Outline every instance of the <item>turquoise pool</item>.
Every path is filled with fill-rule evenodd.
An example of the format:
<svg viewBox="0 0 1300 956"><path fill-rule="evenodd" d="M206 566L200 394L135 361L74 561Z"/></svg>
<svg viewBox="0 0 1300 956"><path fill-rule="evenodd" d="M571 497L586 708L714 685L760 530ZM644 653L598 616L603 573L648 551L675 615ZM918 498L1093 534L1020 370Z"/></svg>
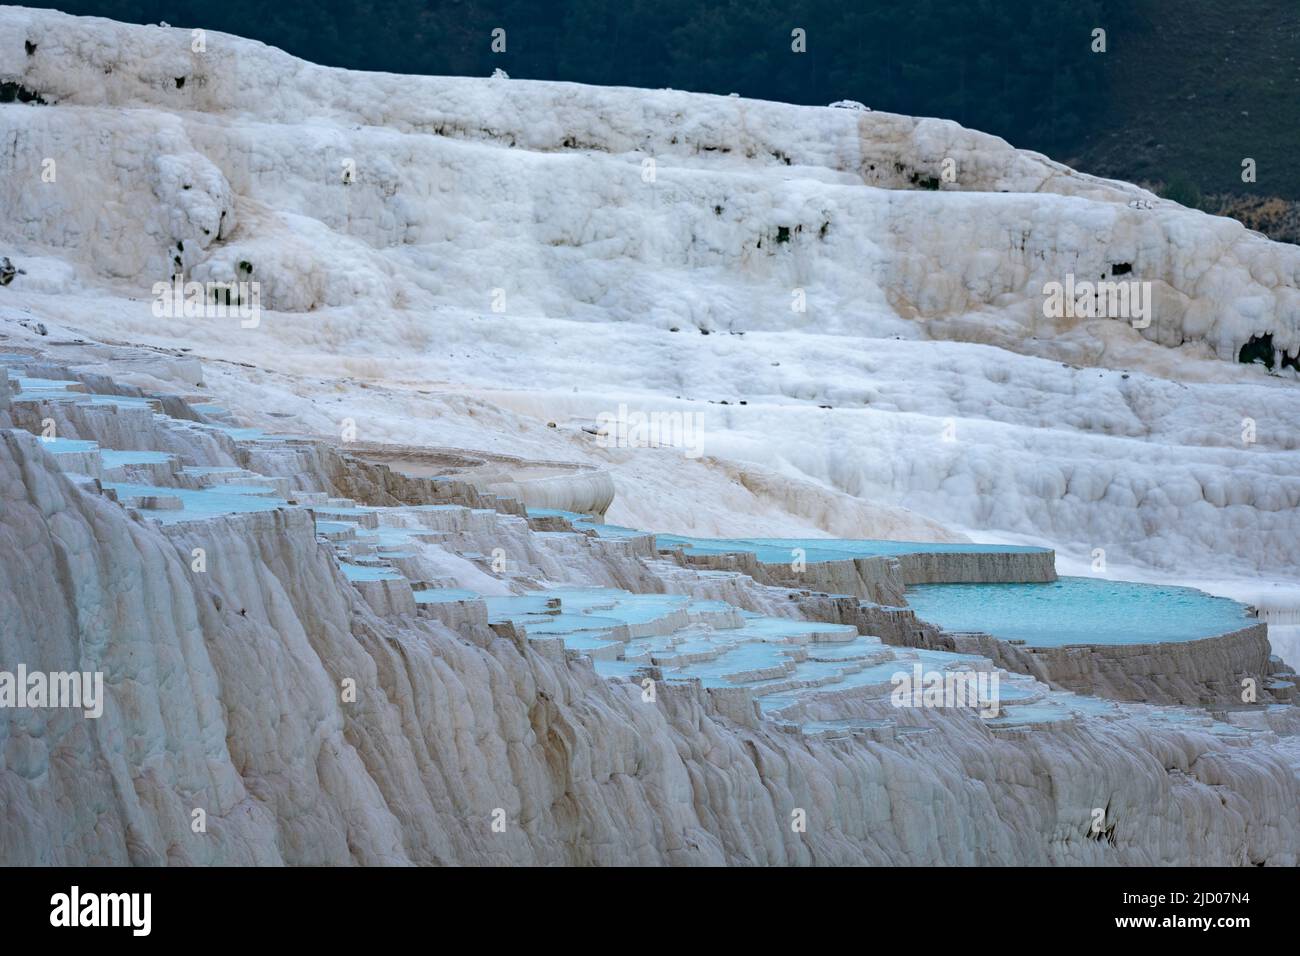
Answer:
<svg viewBox="0 0 1300 956"><path fill-rule="evenodd" d="M146 450L129 450L101 449L100 454L104 467L109 468L116 468L134 465L163 464L167 462L173 457L170 453Z"/></svg>
<svg viewBox="0 0 1300 956"><path fill-rule="evenodd" d="M1006 640L1021 640L1031 646L1057 646L1076 644L1164 643L1200 639L1239 629L1253 623L1242 604L1189 588L1079 577L1062 577L1057 582L1025 584L950 584L909 586L906 600L919 617L948 630L985 632Z"/></svg>
<svg viewBox="0 0 1300 956"><path fill-rule="evenodd" d="M701 555L747 552L754 554L761 563L786 564L793 560L794 549L801 549L806 563L817 563L867 557L925 553L1026 553L1045 552L1050 549L1026 546L972 543L945 543L860 539L805 538L707 538L655 533L656 546L662 548L680 547L685 553ZM558 516L567 518L577 530L592 531L602 537L634 537L652 533L598 522L588 516L556 509L528 508L529 516Z"/></svg>
<svg viewBox="0 0 1300 956"><path fill-rule="evenodd" d="M1048 550L1034 547L972 543L936 543L881 540L750 538L741 539L701 538L662 534L656 534L656 542L659 547L681 546L687 554L718 554L751 551L761 563L785 564L792 560L795 549L801 549L806 563L817 563L867 557L925 553L1034 553Z"/></svg>
<svg viewBox="0 0 1300 956"><path fill-rule="evenodd" d="M258 494L231 493L219 485L212 489L195 490L166 486L156 486L134 483L104 482L103 487L115 490L119 500L135 497L175 497L183 504L181 510L149 510L147 514L150 518L167 524L239 513L271 511L284 506L285 502L266 493L273 489L258 488Z"/></svg>

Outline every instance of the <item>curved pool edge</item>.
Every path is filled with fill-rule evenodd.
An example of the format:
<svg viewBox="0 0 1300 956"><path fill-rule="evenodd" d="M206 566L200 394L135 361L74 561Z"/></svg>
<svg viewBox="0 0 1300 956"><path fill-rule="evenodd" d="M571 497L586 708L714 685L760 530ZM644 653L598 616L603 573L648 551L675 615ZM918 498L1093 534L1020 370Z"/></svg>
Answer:
<svg viewBox="0 0 1300 956"><path fill-rule="evenodd" d="M1293 684L1276 679L1292 675L1287 664L1272 656L1266 623L1258 622L1221 634L1187 640L1120 644L1073 644L1054 646L1019 645L984 632L917 629L912 632L922 647L983 655L1002 668L1030 675L1056 688L1122 701L1207 707L1229 707L1246 703L1242 694L1254 694L1254 702L1289 702L1295 694Z"/></svg>

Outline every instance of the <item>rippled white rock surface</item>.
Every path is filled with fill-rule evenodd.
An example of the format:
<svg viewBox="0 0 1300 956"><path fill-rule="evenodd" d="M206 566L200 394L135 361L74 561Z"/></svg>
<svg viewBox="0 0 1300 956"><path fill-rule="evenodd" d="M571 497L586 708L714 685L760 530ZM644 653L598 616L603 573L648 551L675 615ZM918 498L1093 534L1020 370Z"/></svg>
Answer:
<svg viewBox="0 0 1300 956"><path fill-rule="evenodd" d="M47 322L259 365L259 374L209 370L220 400L248 417L275 408L312 433L337 434L350 418L361 440L482 447L611 467L619 492L610 520L681 533L933 538L961 530L1055 547L1068 560L1088 563L1098 547L1123 575L1247 582L1300 572L1300 466L1294 380L1235 365L1236 351L1255 334L1295 352L1300 251L1122 184L1094 179L950 122L679 93L484 79L391 77L319 68L253 42L209 33L205 53L192 53L190 33L8 7L0 17L0 71L55 104L0 109L0 123L14 147L0 158L0 237L29 270L3 300ZM157 321L148 309L151 284L169 279L177 258L192 279L235 279L246 262L262 287L263 323ZM1044 283L1107 273L1118 263L1157 289L1154 321L1141 333L1116 320L1043 319ZM620 405L702 414L705 458L600 448L569 426ZM917 190L912 173L935 174L946 157L956 159L957 181ZM43 159L61 161L56 182L41 182ZM677 489L690 486L711 506L696 508ZM1255 443L1242 443L1245 419L1255 423Z"/></svg>
<svg viewBox="0 0 1300 956"><path fill-rule="evenodd" d="M1146 863L1296 863L1298 708L1286 702L1215 711L1120 703L1062 692L975 655L892 647L853 626L800 619L796 596L734 572L695 569L645 535L536 529L506 501L491 509L454 503L372 507L338 495L356 464L315 443L192 420L188 406L145 398L122 405L80 384L11 393L7 368L0 411L20 427L54 406L85 438L47 442L19 427L0 430L0 659L50 671L73 668L103 672L108 696L98 721L69 710L0 710L0 779L6 815L0 862L13 863ZM999 676L996 716L967 705L897 706L897 677L910 672ZM65 466L90 454L136 478L145 469L159 485L98 481ZM244 468L255 456L291 465L292 478ZM72 354L113 364L119 350L77 346ZM154 446L153 455L108 447L119 438ZM1100 838L1093 824L1098 806L1108 815Z"/></svg>

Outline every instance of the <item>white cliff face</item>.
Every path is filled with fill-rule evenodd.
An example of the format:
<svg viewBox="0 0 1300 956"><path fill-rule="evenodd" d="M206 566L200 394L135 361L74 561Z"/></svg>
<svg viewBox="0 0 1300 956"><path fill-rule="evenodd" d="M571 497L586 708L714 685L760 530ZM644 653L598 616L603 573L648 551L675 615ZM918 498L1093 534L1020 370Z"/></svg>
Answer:
<svg viewBox="0 0 1300 956"><path fill-rule="evenodd" d="M378 618L350 589L304 511L270 512L164 527L132 521L117 504L73 489L34 436L0 433L0 498L5 506L0 652L33 668L103 669L108 687L105 715L96 722L66 711L40 720L9 709L0 713L0 790L5 796L3 863L640 863L1268 863L1295 865L1297 783L1285 749L1270 734L1245 747L1193 727L1159 726L1134 716L1042 732L996 735L967 713L929 712L926 735L871 743L806 739L764 723L737 726L699 687L663 685L657 702L645 703L637 683L606 683L584 661L567 661L489 632L470 642L430 620ZM1095 840L1087 829L1094 806L1108 807L1117 841ZM196 574L187 561L194 546L207 549L207 571ZM206 811L207 833L192 832L193 810ZM806 833L789 826L796 809L807 813ZM356 702L345 701L338 688L355 680Z"/></svg>
<svg viewBox="0 0 1300 956"><path fill-rule="evenodd" d="M12 146L0 158L0 241L28 267L4 301L50 324L259 366L213 368L210 385L223 403L252 419L274 408L302 432L337 436L351 420L361 441L451 445L591 464L614 475L613 522L683 533L889 535L929 540L961 532L1052 545L1066 561L1091 562L1098 548L1128 577L1216 580L1227 593L1300 572L1295 379L1236 365L1236 352L1255 335L1295 354L1300 251L1121 184L1096 179L949 122L686 94L529 82L371 75L316 67L256 43L211 33L198 53L189 33L8 7L0 17L0 76L39 92L50 105L0 108L0 125ZM600 448L574 427L622 406L699 416L704 456ZM155 318L150 289L181 268L192 279L259 282L262 324ZM1043 317L1044 285L1072 277L1150 282L1152 322Z"/></svg>
<svg viewBox="0 0 1300 956"><path fill-rule="evenodd" d="M633 681L607 681L557 644L486 626L480 605L423 608L412 582L499 596L565 583L718 600L778 619L889 621L879 607L844 615L827 600L665 559L649 543L542 530L490 494L538 494L537 504L606 512L613 523L680 534L1011 541L1054 547L1063 572L1103 560L1113 574L1272 596L1271 613L1290 621L1300 550L1300 417L1292 369L1271 377L1234 359L1255 335L1294 355L1300 348L1300 251L944 121L685 94L520 81L397 77L324 69L239 37L138 26L0 7L0 78L39 93L46 105L0 105L0 251L26 270L0 292L0 349L49 350L131 401L95 409L49 396L12 400L0 361L0 667L102 669L109 691L104 717L0 709L0 863L1115 863L1296 864L1300 846L1295 708L1272 704L1231 724L1136 705L1044 724L994 730L967 712L932 712L879 735L801 734L754 716L746 698L666 682L652 704ZM332 550L349 536L326 513L335 494L379 505L430 505L428 490L309 443L255 441L207 423L177 395L230 408L239 424L397 449L458 448L574 467L575 480L488 482L463 510L392 517L421 544L386 561L396 580L350 582ZM1043 287L1070 277L1150 282L1152 323L1043 316ZM258 282L261 320L157 318L151 288L182 270L189 279ZM204 485L215 469L316 507L220 513L189 522L156 507ZM584 427L622 407L690 416L703 449L605 447ZM794 709L802 721L897 721L881 700L849 692L814 695ZM37 441L49 421L59 437L177 459L125 466ZM1208 657L1190 685L1237 678ZM1095 807L1106 807L1114 840L1089 831ZM124 487L118 504L95 492L95 479ZM497 547L510 558L508 573L484 565ZM1121 673L1099 685L1155 687Z"/></svg>
<svg viewBox="0 0 1300 956"><path fill-rule="evenodd" d="M96 271L139 280L170 276L170 261L158 258L171 241L184 241L188 274L233 273L242 259L263 263L269 307L291 311L393 299L482 310L496 271L519 299L509 310L600 321L679 322L719 329L789 329L791 288L805 287L812 303L802 322L820 332L916 334L915 324L934 334L1038 351L1023 338L1053 339L1080 323L1043 319L1042 285L1074 273L1081 282L1123 273L1156 284L1159 301L1145 339L1169 346L1205 342L1220 358L1232 358L1251 335L1271 332L1278 349L1300 351L1300 251L1253 235L1233 221L1199 215L1126 184L1095 179L950 122L660 91L590 88L568 84L373 75L316 67L250 41L212 33L196 53L188 31L128 26L19 8L6 12L0 36L3 73L62 108L20 111L30 133L5 160L18 235L91 261L89 253L113 252L120 261ZM52 189L34 190L24 175L42 148L74 162ZM90 197L123 204L112 231L96 230ZM712 269L729 287L725 297L698 282ZM239 231L235 207L242 202L253 218Z"/></svg>

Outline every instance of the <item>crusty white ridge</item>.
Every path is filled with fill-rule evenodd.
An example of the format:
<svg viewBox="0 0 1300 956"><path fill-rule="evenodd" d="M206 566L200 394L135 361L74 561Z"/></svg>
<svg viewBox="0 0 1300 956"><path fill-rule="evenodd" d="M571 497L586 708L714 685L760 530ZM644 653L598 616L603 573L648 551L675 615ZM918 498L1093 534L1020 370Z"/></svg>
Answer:
<svg viewBox="0 0 1300 956"><path fill-rule="evenodd" d="M1280 379L1231 360L1257 334L1295 354L1298 250L1117 182L1098 180L949 122L678 93L508 80L373 75L317 67L257 43L210 32L198 54L189 32L6 7L0 13L0 80L19 84L50 103L0 108L0 239L26 270L3 300L53 325L184 348L269 369L251 382L214 376L220 399L247 416L274 407L316 434L337 433L342 416L360 423L359 440L478 447L593 464L614 473L613 521L686 533L800 533L921 538L973 530L1051 546L1072 563L1105 549L1109 566L1131 575L1220 581L1232 593L1300 572L1300 422L1289 368ZM589 422L623 404L702 415L704 459L603 449L550 423ZM1122 265L1154 288L1154 320L1140 332L1120 320L1044 319L1042 287L1069 274L1095 279ZM153 317L150 290L181 268L192 280L257 280L265 312L260 327ZM947 159L956 160L957 181L923 189ZM673 489L690 486L711 506L704 514ZM378 387L367 394L339 384L359 379ZM465 401L488 403L467 419Z"/></svg>
<svg viewBox="0 0 1300 956"><path fill-rule="evenodd" d="M1281 623L1300 607L1300 419L1296 373L1239 365L1238 349L1264 334L1286 355L1300 352L1300 251L1121 183L1098 179L947 121L681 93L488 78L404 77L322 68L238 36L148 26L0 6L0 80L41 101L0 105L0 252L24 270L0 290L0 667L102 670L108 694L103 718L0 708L0 864L1297 864L1300 860L1300 716L1286 670L1252 629L1249 668L1270 680L1263 704L1222 714L1159 703L1162 683L1123 673L1124 652L1037 670L994 642L966 639L962 667L1028 669L1034 699L1065 699L1046 679L1097 694L1067 720L995 728L964 711L896 715L872 692L815 688L782 720L762 719L745 689L663 681L650 704L636 680L608 680L563 645L487 619L481 600L420 604L414 584L501 597L564 584L693 597L772 617L873 634L917 625L897 604L902 586L869 560L799 578L719 560L713 569L657 554L650 538L602 539L525 515L519 502L605 514L613 524L691 535L1016 542L1054 548L1059 570L1193 584L1250 600ZM1043 316L1044 284L1114 275L1152 283L1152 324ZM420 533L378 581L349 580L338 557L352 500L395 509L382 519ZM157 317L153 289L179 273L197 281L257 281L263 310L258 319ZM606 447L591 424L621 407L699 416L704 451ZM511 464L432 518L433 483L376 466L443 454ZM177 522L179 495L215 479L201 469L227 470L292 503ZM1167 662L1151 655L1193 699L1208 684L1235 690L1242 654ZM172 459L113 468L102 451L153 451ZM62 440L99 444L56 451L36 437L49 419ZM898 639L869 648L883 662L906 661ZM247 438L238 425L310 438ZM19 376L50 394L15 400ZM123 474L149 490L113 499ZM137 401L88 403L91 391ZM1088 829L1101 806L1110 829Z"/></svg>
<svg viewBox="0 0 1300 956"><path fill-rule="evenodd" d="M1232 358L1251 335L1271 333L1278 349L1300 354L1300 250L1254 235L1234 221L1198 215L1128 184L1096 179L951 122L676 93L531 82L365 74L313 66L255 42L213 33L195 53L188 30L139 27L9 7L0 23L0 75L65 108L22 117L36 127L5 158L18 235L56 247L76 246L76 257L111 276L153 280L171 275L168 241L186 244L181 258L191 275L232 271L243 252L267 262L268 306L293 311L386 295L393 303L422 291L476 305L477 283L458 284L450 274L423 291L410 267L428 267L427 254L446 242L496 241L516 230L553 249L519 287L529 302L579 316L623 276L650 283L613 310L629 319L672 297L677 272L742 265L738 294L697 316L715 326L789 327L767 297L801 284L836 288L839 300L814 312L824 331L860 331L866 307L880 303L940 334L1014 346L1018 338L1059 334L1080 320L1046 321L1039 309L1010 307L1011 300L1040 298L1044 281L1106 277L1117 263L1158 286L1156 317L1144 337L1171 346L1204 341L1222 358ZM24 190L22 175L37 144L77 152L73 189ZM829 243L813 255L777 260L754 243L783 226ZM351 247L360 260L346 265L306 239L292 253L271 248L293 238L298 228L322 228ZM237 196L270 207L218 256L206 255L209 244L237 232ZM74 201L93 187L102 202L124 202L117 231L92 230L95 205ZM619 272L563 269L574 248ZM646 184L640 157L655 157L664 175ZM391 255L394 246L415 246L418 262ZM355 163L356 176L343 191L343 161ZM944 160L955 161L956 181L939 178ZM739 197L736 187L761 180L764 188ZM278 141L296 145L271 157L265 147ZM594 179L602 193L575 201ZM940 196L916 188L933 177ZM657 228L630 228L649 215ZM492 206L473 216L468 203Z"/></svg>
<svg viewBox="0 0 1300 956"><path fill-rule="evenodd" d="M431 620L379 618L351 591L303 511L264 512L163 529L130 519L118 505L73 487L35 437L7 430L0 433L0 621L0 655L52 670L79 662L107 673L109 704L98 722L58 710L48 720L15 710L0 711L1 864L341 864L345 863L718 864L1265 863L1295 865L1298 785L1284 748L1235 746L1203 731L1130 719L1081 723L1040 740L994 735L966 715L931 712L929 738L882 743L820 741L780 732L771 723L737 726L697 687L663 685L658 702L647 706L636 683L606 683L583 661L559 659L497 635L474 644ZM1121 835L1114 841L1096 839L1087 831L1092 807L1101 803ZM193 574L187 560L196 542L208 550L208 574ZM357 703L342 704L337 689L346 678L357 681ZM789 827L794 810L806 811L807 833ZM205 810L206 832L191 829L195 808ZM498 809L508 826L492 829Z"/></svg>

